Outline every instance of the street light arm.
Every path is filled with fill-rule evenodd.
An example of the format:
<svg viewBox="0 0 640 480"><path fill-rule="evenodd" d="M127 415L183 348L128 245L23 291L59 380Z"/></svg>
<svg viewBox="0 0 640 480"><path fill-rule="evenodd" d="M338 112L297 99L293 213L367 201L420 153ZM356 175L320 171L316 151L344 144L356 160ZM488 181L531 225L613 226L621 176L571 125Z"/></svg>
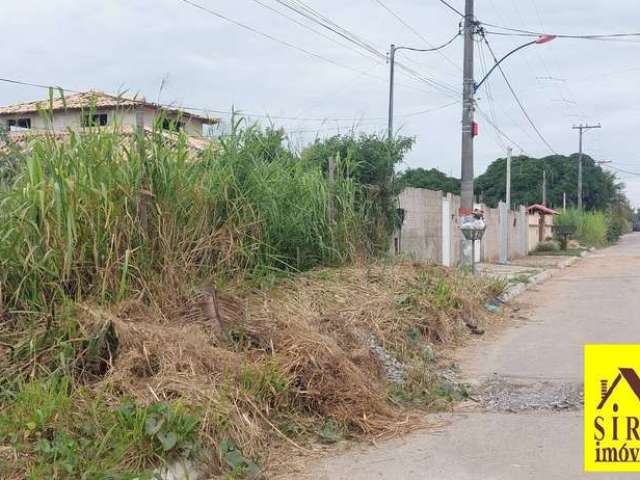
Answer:
<svg viewBox="0 0 640 480"><path fill-rule="evenodd" d="M532 45L546 43L556 38L556 35L542 35L534 40L526 43L512 50L501 58L500 60L496 62L479 83L475 84L474 89L474 93L478 91L481 86L487 79L496 68L506 59L513 54L520 50Z"/></svg>
<svg viewBox="0 0 640 480"><path fill-rule="evenodd" d="M474 88L474 92L477 92L482 85L496 68L507 58L518 51L522 49L537 43L536 41L531 41L520 46L514 49L501 58L498 62L495 63L480 82L475 84Z"/></svg>

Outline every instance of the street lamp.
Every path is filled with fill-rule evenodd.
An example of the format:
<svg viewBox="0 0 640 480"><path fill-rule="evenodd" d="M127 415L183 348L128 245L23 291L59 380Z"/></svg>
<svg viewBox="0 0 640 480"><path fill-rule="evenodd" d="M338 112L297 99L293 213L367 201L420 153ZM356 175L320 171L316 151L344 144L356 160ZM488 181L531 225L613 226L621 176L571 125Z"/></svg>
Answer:
<svg viewBox="0 0 640 480"><path fill-rule="evenodd" d="M395 44L391 44L389 53L390 73L389 101L388 112L388 137L390 141L393 137L393 126L394 104L394 93L395 59L396 52L400 50L405 50L417 52L431 52L439 50L451 43L458 35L442 46L426 49L422 49L403 46L396 46Z"/></svg>
<svg viewBox="0 0 640 480"><path fill-rule="evenodd" d="M494 70L507 58L516 52L529 46L538 44L542 44L550 42L556 38L556 35L549 35L545 34L540 36L534 40L526 43L517 47L509 52L496 62L493 66L487 73L482 80L474 85L474 93L478 91L481 86L487 79Z"/></svg>
<svg viewBox="0 0 640 480"><path fill-rule="evenodd" d="M479 83L475 83L473 76L473 35L477 26L473 20L473 2L467 2L467 8L465 18L465 43L463 79L463 111L461 161L461 216L468 215L473 206L473 138L477 133L473 116L475 94L493 72L505 59L528 46L547 43L555 39L556 35L540 35L535 39L519 46L510 51L499 60L494 57L495 63ZM468 253L468 244L463 241L462 248L462 264L467 264L472 261ZM484 31L480 28L479 33L484 37Z"/></svg>

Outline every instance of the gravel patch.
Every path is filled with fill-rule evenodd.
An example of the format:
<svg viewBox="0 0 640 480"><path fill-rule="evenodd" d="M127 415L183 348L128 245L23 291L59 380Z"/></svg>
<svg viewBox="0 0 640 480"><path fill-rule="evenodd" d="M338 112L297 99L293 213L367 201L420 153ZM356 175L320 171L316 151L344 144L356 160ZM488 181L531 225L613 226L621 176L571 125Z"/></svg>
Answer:
<svg viewBox="0 0 640 480"><path fill-rule="evenodd" d="M368 340L370 349L382 363L385 377L390 381L397 384L402 385L405 380L405 366L400 362L380 344L379 340L372 334L370 334Z"/></svg>
<svg viewBox="0 0 640 480"><path fill-rule="evenodd" d="M530 410L543 410L556 411L579 410L583 408L583 384L569 383L563 383L543 381L524 384L512 383L503 378L495 378L481 385L474 394L482 407L490 411L501 412L511 412L515 413Z"/></svg>

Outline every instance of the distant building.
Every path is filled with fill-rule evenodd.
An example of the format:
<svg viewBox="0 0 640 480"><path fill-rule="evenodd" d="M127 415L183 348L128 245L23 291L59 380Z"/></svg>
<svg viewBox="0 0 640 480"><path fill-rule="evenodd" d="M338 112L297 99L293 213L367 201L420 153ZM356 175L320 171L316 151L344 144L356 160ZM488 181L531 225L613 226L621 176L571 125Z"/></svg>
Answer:
<svg viewBox="0 0 640 480"><path fill-rule="evenodd" d="M219 123L218 119L207 117L141 100L111 95L97 91L89 91L57 98L29 102L0 107L0 128L9 131L24 131L28 130L39 131L64 131L70 129L75 130L88 127L96 127L117 125L129 129L136 127L136 115L141 112L145 128L153 127L157 119L161 119L163 128L167 130L182 131L191 136L202 136L204 128Z"/></svg>

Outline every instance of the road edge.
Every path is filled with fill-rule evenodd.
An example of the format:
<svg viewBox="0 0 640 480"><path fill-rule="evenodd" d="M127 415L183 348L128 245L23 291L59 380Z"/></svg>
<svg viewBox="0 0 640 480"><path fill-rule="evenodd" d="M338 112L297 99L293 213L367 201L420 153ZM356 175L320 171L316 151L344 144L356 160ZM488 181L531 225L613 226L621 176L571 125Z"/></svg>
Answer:
<svg viewBox="0 0 640 480"><path fill-rule="evenodd" d="M573 265L586 256L587 252L583 252L580 256L571 257L558 264L556 267L546 270L530 277L527 283L519 283L508 288L503 292L497 296L497 300L503 303L507 303L523 293L533 286L541 284L551 278L557 273L562 270Z"/></svg>

